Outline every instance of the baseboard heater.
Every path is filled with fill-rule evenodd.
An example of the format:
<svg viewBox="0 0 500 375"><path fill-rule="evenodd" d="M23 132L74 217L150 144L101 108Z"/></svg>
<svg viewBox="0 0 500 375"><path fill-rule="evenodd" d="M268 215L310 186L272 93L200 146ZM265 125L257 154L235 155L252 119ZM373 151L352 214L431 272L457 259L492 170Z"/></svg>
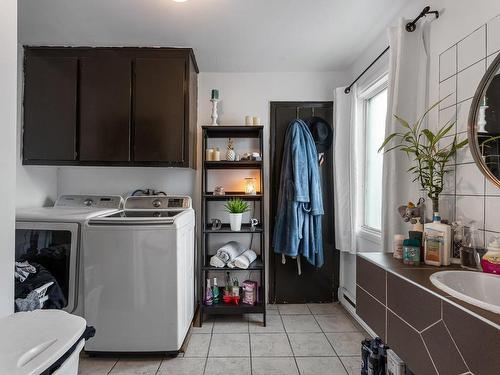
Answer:
<svg viewBox="0 0 500 375"><path fill-rule="evenodd" d="M356 308L356 305L346 293L343 293L343 298L354 308Z"/></svg>

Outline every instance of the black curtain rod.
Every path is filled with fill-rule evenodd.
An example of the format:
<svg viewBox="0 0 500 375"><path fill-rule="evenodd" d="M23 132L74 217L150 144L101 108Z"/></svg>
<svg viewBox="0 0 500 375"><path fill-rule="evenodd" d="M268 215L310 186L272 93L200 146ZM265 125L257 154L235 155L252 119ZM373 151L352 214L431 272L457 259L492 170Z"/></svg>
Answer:
<svg viewBox="0 0 500 375"><path fill-rule="evenodd" d="M421 18L426 16L429 14L434 14L436 18L439 18L439 11L430 11L430 6L426 6L418 16L412 21L406 24L405 28L407 32L412 32L416 30L416 24ZM381 58L390 48L388 45L383 52L378 56L375 59L348 87L344 90L345 94L349 94L353 85Z"/></svg>

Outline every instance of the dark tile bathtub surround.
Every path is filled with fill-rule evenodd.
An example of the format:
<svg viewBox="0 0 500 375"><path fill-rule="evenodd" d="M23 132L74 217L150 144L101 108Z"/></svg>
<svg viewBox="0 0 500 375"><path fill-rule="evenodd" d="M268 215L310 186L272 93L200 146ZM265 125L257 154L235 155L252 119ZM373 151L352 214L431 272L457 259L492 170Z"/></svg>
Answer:
<svg viewBox="0 0 500 375"><path fill-rule="evenodd" d="M389 310L387 312L387 335L386 342L409 366L415 374L437 374L432 361L429 356L421 335L409 325Z"/></svg>
<svg viewBox="0 0 500 375"><path fill-rule="evenodd" d="M419 331L423 330L441 318L441 303L439 298L431 295L423 289L415 288L415 286L407 282L402 281L402 278L388 272L387 277L387 307L399 316L404 317L408 323Z"/></svg>
<svg viewBox="0 0 500 375"><path fill-rule="evenodd" d="M443 320L460 352L471 370L475 374L496 374L500 373L500 331L493 329L490 325L459 309L449 303L443 302Z"/></svg>
<svg viewBox="0 0 500 375"><path fill-rule="evenodd" d="M457 375L467 373L491 375L496 374L500 366L500 315L492 313L455 299L433 286L429 279L430 275L444 269L452 269L457 267L442 268L427 266L415 267L407 266L385 253L364 253L357 256L357 283L356 312L408 365L415 374Z"/></svg>
<svg viewBox="0 0 500 375"><path fill-rule="evenodd" d="M386 306L374 298L363 289L357 285L356 294L356 308L358 315L362 316L366 323L371 327L374 332L385 341L386 335Z"/></svg>
<svg viewBox="0 0 500 375"><path fill-rule="evenodd" d="M378 267L374 267L371 263L365 260L358 258L356 267L357 273L357 283L363 287L367 292L383 304L386 304L386 273L384 269Z"/></svg>
<svg viewBox="0 0 500 375"><path fill-rule="evenodd" d="M439 374L444 375L461 374L468 371L467 367L461 355L453 341L445 324L443 321L440 321L422 332L422 337L430 353L446 353L446 355L433 355L432 357Z"/></svg>

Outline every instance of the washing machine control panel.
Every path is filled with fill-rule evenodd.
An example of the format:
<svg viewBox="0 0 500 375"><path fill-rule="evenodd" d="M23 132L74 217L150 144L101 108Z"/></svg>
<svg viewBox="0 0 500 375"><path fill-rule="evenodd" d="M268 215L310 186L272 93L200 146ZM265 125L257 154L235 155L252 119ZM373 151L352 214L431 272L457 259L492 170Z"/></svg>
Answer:
<svg viewBox="0 0 500 375"><path fill-rule="evenodd" d="M64 207L71 208L84 207L91 208L114 209L120 209L123 205L123 198L120 196L94 196L72 195L61 195L55 203L55 207Z"/></svg>
<svg viewBox="0 0 500 375"><path fill-rule="evenodd" d="M191 208L191 198L187 196L132 196L127 198L125 205L125 210L143 210L154 209L158 210L167 209L184 209Z"/></svg>

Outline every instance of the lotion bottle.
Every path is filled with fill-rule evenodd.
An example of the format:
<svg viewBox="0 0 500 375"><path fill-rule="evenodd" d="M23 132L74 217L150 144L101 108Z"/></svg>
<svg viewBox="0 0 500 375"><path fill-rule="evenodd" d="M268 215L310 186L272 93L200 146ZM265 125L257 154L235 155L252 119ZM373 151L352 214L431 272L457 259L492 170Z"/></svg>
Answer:
<svg viewBox="0 0 500 375"><path fill-rule="evenodd" d="M424 261L426 264L438 266L442 265L446 266L450 265L451 241L451 226L446 224L441 223L440 215L436 212L433 217L434 222L424 224L424 237L425 247ZM439 261L435 255L436 246L439 246L438 242L442 242L442 246L440 248Z"/></svg>

